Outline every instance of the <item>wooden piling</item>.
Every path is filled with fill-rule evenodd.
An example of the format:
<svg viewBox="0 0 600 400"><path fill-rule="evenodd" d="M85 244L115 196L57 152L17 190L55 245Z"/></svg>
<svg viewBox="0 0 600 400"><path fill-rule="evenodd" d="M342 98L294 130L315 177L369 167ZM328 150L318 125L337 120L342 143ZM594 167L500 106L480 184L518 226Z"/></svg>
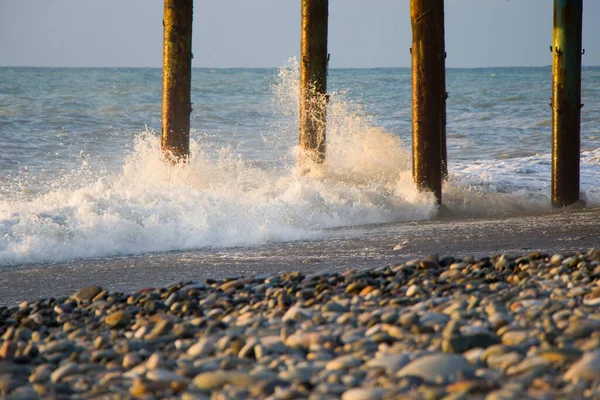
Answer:
<svg viewBox="0 0 600 400"><path fill-rule="evenodd" d="M413 178L419 189L433 192L437 203L441 205L442 195L442 111L441 56L442 51L441 40L442 21L439 16L443 16L442 0L411 0L410 5L412 32L412 131L413 153Z"/></svg>
<svg viewBox="0 0 600 400"><path fill-rule="evenodd" d="M304 174L313 167L323 162L325 157L326 141L327 70L328 58L327 44L328 26L328 0L301 0L301 43L300 84L299 137L300 153L299 157L300 169Z"/></svg>
<svg viewBox="0 0 600 400"><path fill-rule="evenodd" d="M556 207L566 206L579 201L580 179L580 110L582 106L581 101L581 65L582 43L582 0L554 0L553 51L552 108L553 133L552 146L552 205Z"/></svg>
<svg viewBox="0 0 600 400"><path fill-rule="evenodd" d="M447 156L447 134L446 136L447 118L446 103L448 96L446 85L446 61L445 38L445 23L444 0L438 0L441 4L437 10L440 14L438 17L441 25L439 34L441 35L440 42L441 47L440 54L440 68L441 102L441 169L442 179L446 180L448 175Z"/></svg>
<svg viewBox="0 0 600 400"><path fill-rule="evenodd" d="M191 105L190 93L191 89L192 31L192 22L193 0L164 0L163 40L163 77L162 120L161 143L163 152L167 158L174 162L185 160L189 157L189 140Z"/></svg>

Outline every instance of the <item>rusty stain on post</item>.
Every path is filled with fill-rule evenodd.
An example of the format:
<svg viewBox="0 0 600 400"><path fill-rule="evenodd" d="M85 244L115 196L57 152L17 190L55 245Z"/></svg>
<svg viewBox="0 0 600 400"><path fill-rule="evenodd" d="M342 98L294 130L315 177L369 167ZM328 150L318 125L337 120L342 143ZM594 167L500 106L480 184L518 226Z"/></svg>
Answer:
<svg viewBox="0 0 600 400"><path fill-rule="evenodd" d="M412 32L412 115L413 169L413 178L419 190L430 191L434 194L437 204L441 204L442 196L442 160L441 143L442 109L441 105L442 91L440 67L442 47L440 42L442 37L440 33L442 22L439 17L444 15L440 9L443 3L439 0L411 0L410 5Z"/></svg>
<svg viewBox="0 0 600 400"><path fill-rule="evenodd" d="M582 31L582 0L554 0L553 54L552 105L553 136L552 143L552 205L558 207L565 206L575 203L579 200L580 180L580 137L581 77Z"/></svg>
<svg viewBox="0 0 600 400"><path fill-rule="evenodd" d="M189 156L189 145L190 115L192 110L190 97L192 49L191 45L192 37L192 20L193 0L164 0L164 17L163 24L164 28L163 59L162 127L161 142L163 152L172 162L185 161Z"/></svg>
<svg viewBox="0 0 600 400"><path fill-rule="evenodd" d="M300 85L299 136L300 154L299 159L301 172L307 172L315 165L322 163L325 157L326 143L325 130L326 132L327 78L328 53L327 48L328 22L328 0L301 0L301 42Z"/></svg>

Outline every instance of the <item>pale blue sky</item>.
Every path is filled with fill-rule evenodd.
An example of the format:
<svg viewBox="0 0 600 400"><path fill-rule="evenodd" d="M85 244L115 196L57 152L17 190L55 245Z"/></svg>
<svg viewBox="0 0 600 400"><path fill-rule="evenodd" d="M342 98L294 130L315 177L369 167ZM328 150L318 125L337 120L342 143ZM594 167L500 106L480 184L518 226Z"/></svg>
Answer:
<svg viewBox="0 0 600 400"><path fill-rule="evenodd" d="M0 0L0 66L70 66L161 67L163 0ZM551 64L550 46L552 39L552 0L446 0L446 36L449 67L516 66L538 66ZM193 67L277 67L299 52L300 0L194 0ZM331 67L409 67L411 35L408 0L330 0L329 48L331 55ZM600 65L600 0L584 0L584 25L583 42L586 53L583 58L584 65Z"/></svg>

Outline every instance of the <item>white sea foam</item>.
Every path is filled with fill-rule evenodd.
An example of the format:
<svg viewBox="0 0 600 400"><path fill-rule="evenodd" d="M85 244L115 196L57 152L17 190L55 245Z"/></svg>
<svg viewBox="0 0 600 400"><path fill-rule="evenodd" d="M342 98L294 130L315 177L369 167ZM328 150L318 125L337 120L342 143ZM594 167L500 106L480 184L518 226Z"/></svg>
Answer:
<svg viewBox="0 0 600 400"><path fill-rule="evenodd" d="M333 137L331 143L331 159L321 177L300 177L294 169L269 171L249 166L229 149L222 149L216 160L209 160L198 143L192 142L192 157L188 165L170 166L162 161L158 137L147 132L137 138L133 153L128 157L121 172L112 176L106 176L76 189L67 188L57 189L29 201L0 201L0 226L4 236L0 242L0 264L58 261L62 260L191 248L252 245L320 236L324 228L411 219L429 218L434 210L427 194L418 194L410 184L400 185L408 170L395 171L396 180L386 175L391 168L372 156L378 149L364 149L353 165L343 155L352 155L350 150L336 150ZM362 132L380 145L395 142L392 135L374 129ZM366 171L359 175L353 173L359 166L374 173L372 180ZM400 155L390 161L401 167L405 162Z"/></svg>
<svg viewBox="0 0 600 400"><path fill-rule="evenodd" d="M301 177L296 168L296 149L298 82L297 65L282 70L273 89L281 118L265 135L265 145L286 143L285 167L256 167L227 146L216 150L214 145L208 146L201 140L192 142L190 164L173 166L162 161L159 138L152 132L144 132L137 137L131 152L117 172L93 172L84 161L81 169L48 184L48 190L34 198L15 197L11 200L0 200L0 265L53 262L75 259L212 247L249 246L275 242L326 237L330 228L390 222L430 219L436 210L431 194L418 192L412 182L410 152L397 136L378 127L359 104L350 102L344 93L333 93L328 111L327 158L320 173ZM486 160L450 164L450 178L444 189L444 202L456 213L474 216L495 215L547 208L550 170L549 156L544 155L499 160ZM594 186L599 174L600 148L583 154L582 185L590 201L599 202L600 192Z"/></svg>
<svg viewBox="0 0 600 400"><path fill-rule="evenodd" d="M456 162L450 164L451 178L445 190L450 206L467 214L472 213L478 214L480 209L488 207L492 212L483 213L491 215L515 212L521 209L528 210L540 210L549 208L551 184L551 154L543 154L525 157L496 160L484 160ZM600 177L600 148L581 152L580 176L581 196L590 205L600 205L600 189L597 184Z"/></svg>

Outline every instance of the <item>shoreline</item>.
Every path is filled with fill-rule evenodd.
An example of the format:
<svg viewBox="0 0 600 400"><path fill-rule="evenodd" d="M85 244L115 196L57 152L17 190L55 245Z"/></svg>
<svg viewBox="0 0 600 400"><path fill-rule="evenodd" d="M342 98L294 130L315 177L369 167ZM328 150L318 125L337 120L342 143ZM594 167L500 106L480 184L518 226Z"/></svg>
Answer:
<svg viewBox="0 0 600 400"><path fill-rule="evenodd" d="M179 251L104 259L78 260L64 263L0 267L0 305L15 304L23 300L69 295L74 289L94 284L114 291L129 291L147 287L158 287L181 281L216 279L239 275L252 276L298 270L303 273L311 273L320 271L339 272L350 268L365 269L427 256L431 254L478 257L495 253L523 254L533 251L557 252L566 253L584 249L600 248L600 207L560 210L514 216L473 219L447 219L357 227L337 230L323 240L278 243L262 246L245 248L207 249L192 251Z"/></svg>

